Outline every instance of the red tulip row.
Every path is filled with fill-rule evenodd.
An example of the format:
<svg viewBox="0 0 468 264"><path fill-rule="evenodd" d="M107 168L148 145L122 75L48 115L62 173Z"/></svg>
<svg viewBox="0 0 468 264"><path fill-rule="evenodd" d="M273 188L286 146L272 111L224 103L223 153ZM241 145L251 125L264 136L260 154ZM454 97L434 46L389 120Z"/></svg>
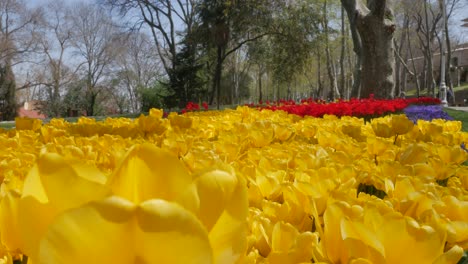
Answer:
<svg viewBox="0 0 468 264"><path fill-rule="evenodd" d="M335 102L327 103L321 100L307 99L302 100L299 104L292 100L287 101L283 100L276 103L268 102L265 104L258 105L254 107L276 111L277 110L282 110L292 114L303 116L323 117L325 115L334 115L339 117L344 116L369 117L380 116L401 111L410 105L419 104L440 104L440 100L437 98L431 98L427 97L404 99L376 99L372 98L362 99L339 100Z"/></svg>

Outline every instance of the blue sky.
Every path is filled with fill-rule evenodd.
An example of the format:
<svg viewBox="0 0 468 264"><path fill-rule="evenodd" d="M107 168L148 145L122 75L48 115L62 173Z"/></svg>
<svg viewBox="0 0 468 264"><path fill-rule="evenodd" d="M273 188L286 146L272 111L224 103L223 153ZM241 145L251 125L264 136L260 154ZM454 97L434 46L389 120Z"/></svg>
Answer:
<svg viewBox="0 0 468 264"><path fill-rule="evenodd" d="M460 26L464 23L460 21L465 18L468 18L468 4L465 4L462 10L458 10L456 14L457 15L452 18L451 19L450 30L452 37L458 39L462 42L468 42L468 28L463 28ZM35 6L43 4L45 4L50 0L26 0L26 3L31 6ZM96 2L96 0L54 0L57 1L62 1L70 3L85 2Z"/></svg>
<svg viewBox="0 0 468 264"><path fill-rule="evenodd" d="M36 6L41 4L45 4L50 1L48 0L28 0L24 1L29 5L32 6ZM54 0L56 1L60 1L69 3L80 2L95 2L95 0Z"/></svg>

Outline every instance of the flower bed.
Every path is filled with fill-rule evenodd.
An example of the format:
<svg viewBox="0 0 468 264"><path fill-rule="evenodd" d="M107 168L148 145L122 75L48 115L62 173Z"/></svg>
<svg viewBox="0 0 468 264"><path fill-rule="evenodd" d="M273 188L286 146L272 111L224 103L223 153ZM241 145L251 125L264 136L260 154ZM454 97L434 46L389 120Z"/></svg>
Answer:
<svg viewBox="0 0 468 264"><path fill-rule="evenodd" d="M0 131L0 176L2 180L0 210L1 257L7 262L27 257L34 263L324 263L457 263L468 246L468 167L462 164L468 159L468 153L459 146L468 141L468 133L461 132L461 122L440 120L412 122L404 115L390 115L367 122L357 117L324 115L320 118L292 115L285 112L239 107L235 110L192 112L181 115L173 113L164 118L162 111L152 109L149 115L134 119L118 118L97 122L93 119L81 118L75 124L56 119L42 126L38 120L18 119L16 130Z"/></svg>
<svg viewBox="0 0 468 264"><path fill-rule="evenodd" d="M369 118L400 112L404 109L411 105L417 105L440 104L440 100L437 98L422 97L418 98L385 100L381 99L376 99L372 98L366 99L360 99L340 100L336 102L327 103L323 101L310 99L302 100L300 104L296 104L296 102L291 100L289 101L281 100L274 103L261 104L257 106L259 109L280 110L301 116L323 117L325 115L334 115L338 117L345 116L349 116Z"/></svg>
<svg viewBox="0 0 468 264"><path fill-rule="evenodd" d="M442 106L438 105L411 105L404 109L404 112L407 117L415 123L419 120L424 120L431 121L434 119L436 119L453 120L453 118L449 116L446 112L443 111Z"/></svg>

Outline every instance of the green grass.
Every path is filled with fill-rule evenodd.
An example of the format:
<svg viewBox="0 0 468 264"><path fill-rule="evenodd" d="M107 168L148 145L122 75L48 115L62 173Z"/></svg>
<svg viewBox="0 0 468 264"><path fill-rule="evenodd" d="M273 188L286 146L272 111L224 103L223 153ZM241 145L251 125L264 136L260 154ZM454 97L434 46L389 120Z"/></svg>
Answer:
<svg viewBox="0 0 468 264"><path fill-rule="evenodd" d="M0 129L10 129L14 127L15 125L16 124L12 121L10 122L4 122L0 123Z"/></svg>
<svg viewBox="0 0 468 264"><path fill-rule="evenodd" d="M468 112L456 110L448 108L445 108L444 111L445 111L452 117L456 120L461 121L462 123L462 131L467 132L468 132Z"/></svg>
<svg viewBox="0 0 468 264"><path fill-rule="evenodd" d="M453 91L454 89L454 93L460 91L468 89L468 83L462 83L461 86L458 87L454 86ZM416 96L416 89L412 89L407 91L406 92L406 96ZM426 96L427 90L422 90L420 93L420 95L424 96L425 94ZM438 91L439 87L439 85L437 85L436 89L436 93Z"/></svg>

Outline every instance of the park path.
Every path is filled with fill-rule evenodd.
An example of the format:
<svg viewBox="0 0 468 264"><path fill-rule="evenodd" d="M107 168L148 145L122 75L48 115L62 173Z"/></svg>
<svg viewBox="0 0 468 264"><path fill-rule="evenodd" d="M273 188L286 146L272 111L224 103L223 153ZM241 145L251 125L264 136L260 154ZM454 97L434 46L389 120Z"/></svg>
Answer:
<svg viewBox="0 0 468 264"><path fill-rule="evenodd" d="M463 106L465 107L447 107L454 110L455 110L468 112L468 106Z"/></svg>

